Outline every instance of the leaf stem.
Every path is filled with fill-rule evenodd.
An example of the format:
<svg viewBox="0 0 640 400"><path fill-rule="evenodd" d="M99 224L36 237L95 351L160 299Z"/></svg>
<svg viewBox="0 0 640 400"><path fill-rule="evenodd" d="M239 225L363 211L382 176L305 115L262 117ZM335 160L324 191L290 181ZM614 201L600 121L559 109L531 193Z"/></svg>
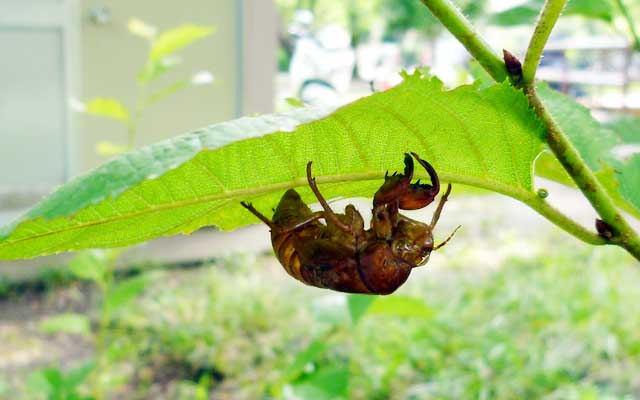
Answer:
<svg viewBox="0 0 640 400"><path fill-rule="evenodd" d="M520 199L523 202L563 230L586 243L593 245L605 245L610 243L608 241L573 220L552 206L545 200L534 194Z"/></svg>
<svg viewBox="0 0 640 400"><path fill-rule="evenodd" d="M627 24L632 37L634 43L633 46L636 51L640 51L640 37L635 27L635 25L628 8L625 4L623 0L615 0L615 1L623 16Z"/></svg>
<svg viewBox="0 0 640 400"><path fill-rule="evenodd" d="M442 22L442 23L475 58L492 77L496 81L501 82L505 80L508 76L502 60L486 41L482 38L471 24L455 5L449 0L421 0L424 5L431 11L434 16Z"/></svg>
<svg viewBox="0 0 640 400"><path fill-rule="evenodd" d="M534 31L528 46L523 66L523 76L525 85L533 82L535 77L536 72L543 50L550 35L565 5L567 0L546 0Z"/></svg>

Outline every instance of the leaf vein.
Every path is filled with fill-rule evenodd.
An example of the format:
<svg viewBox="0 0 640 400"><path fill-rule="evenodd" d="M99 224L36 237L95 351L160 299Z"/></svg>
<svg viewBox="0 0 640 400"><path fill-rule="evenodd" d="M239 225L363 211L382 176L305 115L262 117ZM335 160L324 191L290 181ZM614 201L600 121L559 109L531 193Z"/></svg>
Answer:
<svg viewBox="0 0 640 400"><path fill-rule="evenodd" d="M221 189L223 193L224 192L228 192L229 191L225 184L223 182L209 167L200 161L199 161L197 157L194 157L191 161L196 165L199 167L209 175Z"/></svg>

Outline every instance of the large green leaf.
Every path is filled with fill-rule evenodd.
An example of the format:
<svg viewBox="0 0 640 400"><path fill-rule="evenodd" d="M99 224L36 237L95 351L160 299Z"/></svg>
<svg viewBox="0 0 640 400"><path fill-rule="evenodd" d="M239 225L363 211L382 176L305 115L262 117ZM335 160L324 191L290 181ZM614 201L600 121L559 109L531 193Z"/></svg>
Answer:
<svg viewBox="0 0 640 400"><path fill-rule="evenodd" d="M232 229L258 221L238 204L241 200L252 201L259 210L268 213L287 188L299 187L304 200L312 202L312 195L306 186L305 167L310 159L321 190L328 198L362 196L371 197L379 185L386 170L402 169L403 152L414 151L433 164L443 181L462 183L489 189L523 200L535 195L532 191L532 162L541 149L541 126L530 110L526 98L507 84L497 84L482 90L467 85L447 92L439 80L415 73L395 88L359 100L335 111L325 110L297 109L287 113L241 119L216 125L124 155L65 185L13 224L0 231L0 259L15 259L93 247L113 247L133 244L164 235L187 233L206 225L215 225L223 229ZM427 178L423 170L417 176Z"/></svg>

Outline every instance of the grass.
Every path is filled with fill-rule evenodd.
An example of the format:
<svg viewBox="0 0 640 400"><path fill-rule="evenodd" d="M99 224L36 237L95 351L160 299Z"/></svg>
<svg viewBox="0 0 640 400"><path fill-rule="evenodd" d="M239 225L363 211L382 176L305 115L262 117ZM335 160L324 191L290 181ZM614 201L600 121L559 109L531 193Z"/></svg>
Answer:
<svg viewBox="0 0 640 400"><path fill-rule="evenodd" d="M271 256L234 256L207 268L157 273L140 298L119 312L110 325L109 376L102 377L116 398L178 398L265 399L272 398L301 399L537 399L630 399L640 397L640 271L634 261L617 248L572 247L553 235L542 242L541 250L533 255L507 257L491 268L474 267L478 253L452 250L436 258L430 267L417 271L397 295L376 298L346 295L307 287L287 277Z"/></svg>

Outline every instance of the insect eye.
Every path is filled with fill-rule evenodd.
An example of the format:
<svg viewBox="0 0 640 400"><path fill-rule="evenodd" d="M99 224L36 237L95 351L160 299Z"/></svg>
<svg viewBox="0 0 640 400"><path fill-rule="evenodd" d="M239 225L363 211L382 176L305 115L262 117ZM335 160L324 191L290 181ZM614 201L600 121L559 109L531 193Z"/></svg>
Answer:
<svg viewBox="0 0 640 400"><path fill-rule="evenodd" d="M401 257L406 254L412 251L414 251L413 247L414 247L413 243L411 241L404 239L397 239L393 241L392 245L394 254Z"/></svg>

